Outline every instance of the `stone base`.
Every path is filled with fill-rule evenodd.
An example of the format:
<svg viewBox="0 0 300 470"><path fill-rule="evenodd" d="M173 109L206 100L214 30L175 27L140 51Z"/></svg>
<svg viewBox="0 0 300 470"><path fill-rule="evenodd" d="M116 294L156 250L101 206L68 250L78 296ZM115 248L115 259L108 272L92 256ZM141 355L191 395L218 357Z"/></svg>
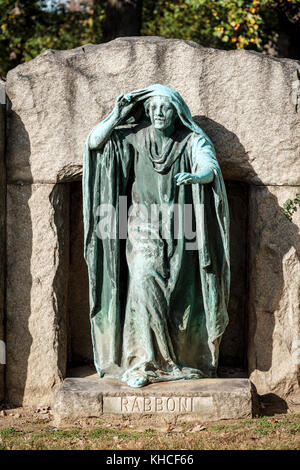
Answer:
<svg viewBox="0 0 300 470"><path fill-rule="evenodd" d="M93 376L93 378L69 378L65 379L54 400L53 411L54 421L59 423L66 422L73 422L79 418L99 417L104 414L121 415L129 415L138 419L147 416L179 416L208 421L227 419L235 419L252 417L252 391L251 382L247 379L206 379L183 381L164 382L153 384L140 388L130 388L125 384L114 379L101 379Z"/></svg>

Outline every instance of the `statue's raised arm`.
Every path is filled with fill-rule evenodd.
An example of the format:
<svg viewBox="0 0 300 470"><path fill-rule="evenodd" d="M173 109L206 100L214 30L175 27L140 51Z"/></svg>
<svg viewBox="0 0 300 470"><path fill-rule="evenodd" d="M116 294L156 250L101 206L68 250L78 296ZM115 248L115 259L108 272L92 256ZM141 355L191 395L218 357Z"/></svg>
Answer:
<svg viewBox="0 0 300 470"><path fill-rule="evenodd" d="M108 140L115 127L119 125L126 117L132 110L135 104L130 102L126 95L121 94L117 99L114 107L112 112L101 122L94 127L89 136L89 148L92 150L100 149Z"/></svg>

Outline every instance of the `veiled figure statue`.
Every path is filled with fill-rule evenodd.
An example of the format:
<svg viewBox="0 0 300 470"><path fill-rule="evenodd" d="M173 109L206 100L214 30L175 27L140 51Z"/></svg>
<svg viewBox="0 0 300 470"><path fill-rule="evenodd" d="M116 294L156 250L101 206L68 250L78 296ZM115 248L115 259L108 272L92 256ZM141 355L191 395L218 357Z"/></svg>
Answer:
<svg viewBox="0 0 300 470"><path fill-rule="evenodd" d="M90 290L90 315L95 367L100 377L114 377L126 382L130 387L140 387L153 382L216 376L220 340L228 322L227 308L230 282L229 249L229 216L227 198L223 179L213 146L209 138L193 120L188 107L178 92L166 86L157 84L118 97L112 112L90 132L85 145L83 173L83 198L85 241L85 257L88 267ZM99 236L99 227L103 220L103 208L113 207L114 236ZM168 217L149 218L152 208L167 208ZM122 195L128 198L129 215L121 208ZM128 235L121 234L124 217L127 222Z"/></svg>

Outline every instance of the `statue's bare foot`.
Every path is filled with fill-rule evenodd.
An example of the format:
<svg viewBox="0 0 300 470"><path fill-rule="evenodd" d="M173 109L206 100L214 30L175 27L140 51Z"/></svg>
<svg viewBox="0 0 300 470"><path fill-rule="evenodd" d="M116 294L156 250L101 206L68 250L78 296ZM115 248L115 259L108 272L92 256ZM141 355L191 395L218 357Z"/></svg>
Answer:
<svg viewBox="0 0 300 470"><path fill-rule="evenodd" d="M127 384L128 386L136 388L145 386L146 384L147 386L148 381L147 377L137 372L134 372L127 380Z"/></svg>

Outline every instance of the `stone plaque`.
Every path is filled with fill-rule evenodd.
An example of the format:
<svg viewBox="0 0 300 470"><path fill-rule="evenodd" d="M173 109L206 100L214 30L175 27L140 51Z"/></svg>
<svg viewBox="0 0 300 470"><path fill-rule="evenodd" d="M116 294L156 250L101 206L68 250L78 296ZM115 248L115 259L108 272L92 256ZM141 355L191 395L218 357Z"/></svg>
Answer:
<svg viewBox="0 0 300 470"><path fill-rule="evenodd" d="M103 413L125 413L172 413L176 414L187 413L199 413L207 415L211 413L213 405L213 397L200 397L170 396L157 397L153 396L129 396L109 397L103 396Z"/></svg>

